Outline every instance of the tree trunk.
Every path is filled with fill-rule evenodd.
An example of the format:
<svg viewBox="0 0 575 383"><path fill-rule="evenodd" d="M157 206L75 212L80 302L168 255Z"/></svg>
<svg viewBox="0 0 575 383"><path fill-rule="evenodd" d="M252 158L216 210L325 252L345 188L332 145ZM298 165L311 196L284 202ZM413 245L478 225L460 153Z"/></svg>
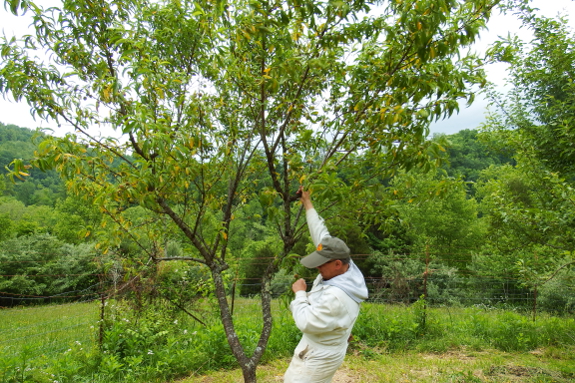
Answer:
<svg viewBox="0 0 575 383"><path fill-rule="evenodd" d="M257 365L255 365L251 363L247 364L249 365L243 366L242 367L242 371L245 383L256 383L257 379L256 375Z"/></svg>
<svg viewBox="0 0 575 383"><path fill-rule="evenodd" d="M216 298L217 298L220 310L220 315L228 343L234 356L241 367L245 383L256 383L256 368L260 358L248 358L245 353L244 349L239 340L234 325L232 316L227 299L225 288L220 269L217 265L210 265L215 287Z"/></svg>

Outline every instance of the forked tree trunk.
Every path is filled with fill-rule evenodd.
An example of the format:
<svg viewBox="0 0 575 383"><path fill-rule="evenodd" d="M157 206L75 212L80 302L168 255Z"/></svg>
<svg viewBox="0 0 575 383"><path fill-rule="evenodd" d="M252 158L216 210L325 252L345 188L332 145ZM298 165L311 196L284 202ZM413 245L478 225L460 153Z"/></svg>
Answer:
<svg viewBox="0 0 575 383"><path fill-rule="evenodd" d="M261 290L265 291L262 295L262 305L263 325L258 344L251 357L247 356L243 347L240 342L236 332L231 311L228 302L220 267L211 267L212 275L214 281L216 297L219 305L221 318L229 345L234 356L241 367L245 383L257 383L256 373L257 367L266 348L271 332L272 327L271 306L271 296L267 287L268 282L264 281L266 287Z"/></svg>
<svg viewBox="0 0 575 383"><path fill-rule="evenodd" d="M256 375L257 365L251 365L247 366L242 366L242 371L245 383L256 383L257 379Z"/></svg>

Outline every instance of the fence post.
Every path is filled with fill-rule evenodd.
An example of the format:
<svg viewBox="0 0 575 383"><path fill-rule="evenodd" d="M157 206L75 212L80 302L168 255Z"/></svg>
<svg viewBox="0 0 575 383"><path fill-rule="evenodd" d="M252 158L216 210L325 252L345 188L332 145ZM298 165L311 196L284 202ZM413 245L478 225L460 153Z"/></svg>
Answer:
<svg viewBox="0 0 575 383"><path fill-rule="evenodd" d="M537 286L539 285L535 284L534 286L534 290L533 307L533 322L537 321L536 320L537 308L537 293L538 295Z"/></svg>
<svg viewBox="0 0 575 383"><path fill-rule="evenodd" d="M100 316L99 337L98 341L100 350L102 349L103 341L104 326L105 308L105 301L106 299L105 294L101 293L101 303Z"/></svg>
<svg viewBox="0 0 575 383"><path fill-rule="evenodd" d="M426 326L427 308L428 291L427 290L427 282L429 271L429 264L430 260L429 253L429 246L427 243L426 247L425 260L425 264L424 281L423 279L424 287L424 293L423 312L423 316L422 320L424 328Z"/></svg>
<svg viewBox="0 0 575 383"><path fill-rule="evenodd" d="M536 320L537 308L537 301L538 289L537 291L538 284L536 279L536 276L534 276L535 281L534 286L533 308L533 322L537 321ZM537 256L537 252L534 252L534 269L537 270L537 260L538 260Z"/></svg>

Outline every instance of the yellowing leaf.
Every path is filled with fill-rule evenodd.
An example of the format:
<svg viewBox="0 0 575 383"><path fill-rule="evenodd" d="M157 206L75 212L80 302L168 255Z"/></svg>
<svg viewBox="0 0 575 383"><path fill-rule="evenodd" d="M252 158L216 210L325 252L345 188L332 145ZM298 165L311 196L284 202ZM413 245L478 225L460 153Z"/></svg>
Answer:
<svg viewBox="0 0 575 383"><path fill-rule="evenodd" d="M104 88L102 92L102 98L104 102L107 102L111 100L111 96L112 90L111 86L107 86L109 87Z"/></svg>

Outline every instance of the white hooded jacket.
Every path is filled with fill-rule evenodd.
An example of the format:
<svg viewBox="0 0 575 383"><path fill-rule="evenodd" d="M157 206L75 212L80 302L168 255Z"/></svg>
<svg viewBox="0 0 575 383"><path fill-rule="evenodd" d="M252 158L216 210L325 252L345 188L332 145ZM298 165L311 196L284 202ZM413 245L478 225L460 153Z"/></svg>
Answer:
<svg viewBox="0 0 575 383"><path fill-rule="evenodd" d="M324 281L320 273L315 280L310 292L298 291L290 306L296 325L310 342L323 347L347 347L347 341L359 313L360 303L368 297L368 292L363 275L354 263L350 260L350 266L345 273ZM314 209L308 209L306 213L308 225L313 242L316 248L323 238L330 235L323 221Z"/></svg>

